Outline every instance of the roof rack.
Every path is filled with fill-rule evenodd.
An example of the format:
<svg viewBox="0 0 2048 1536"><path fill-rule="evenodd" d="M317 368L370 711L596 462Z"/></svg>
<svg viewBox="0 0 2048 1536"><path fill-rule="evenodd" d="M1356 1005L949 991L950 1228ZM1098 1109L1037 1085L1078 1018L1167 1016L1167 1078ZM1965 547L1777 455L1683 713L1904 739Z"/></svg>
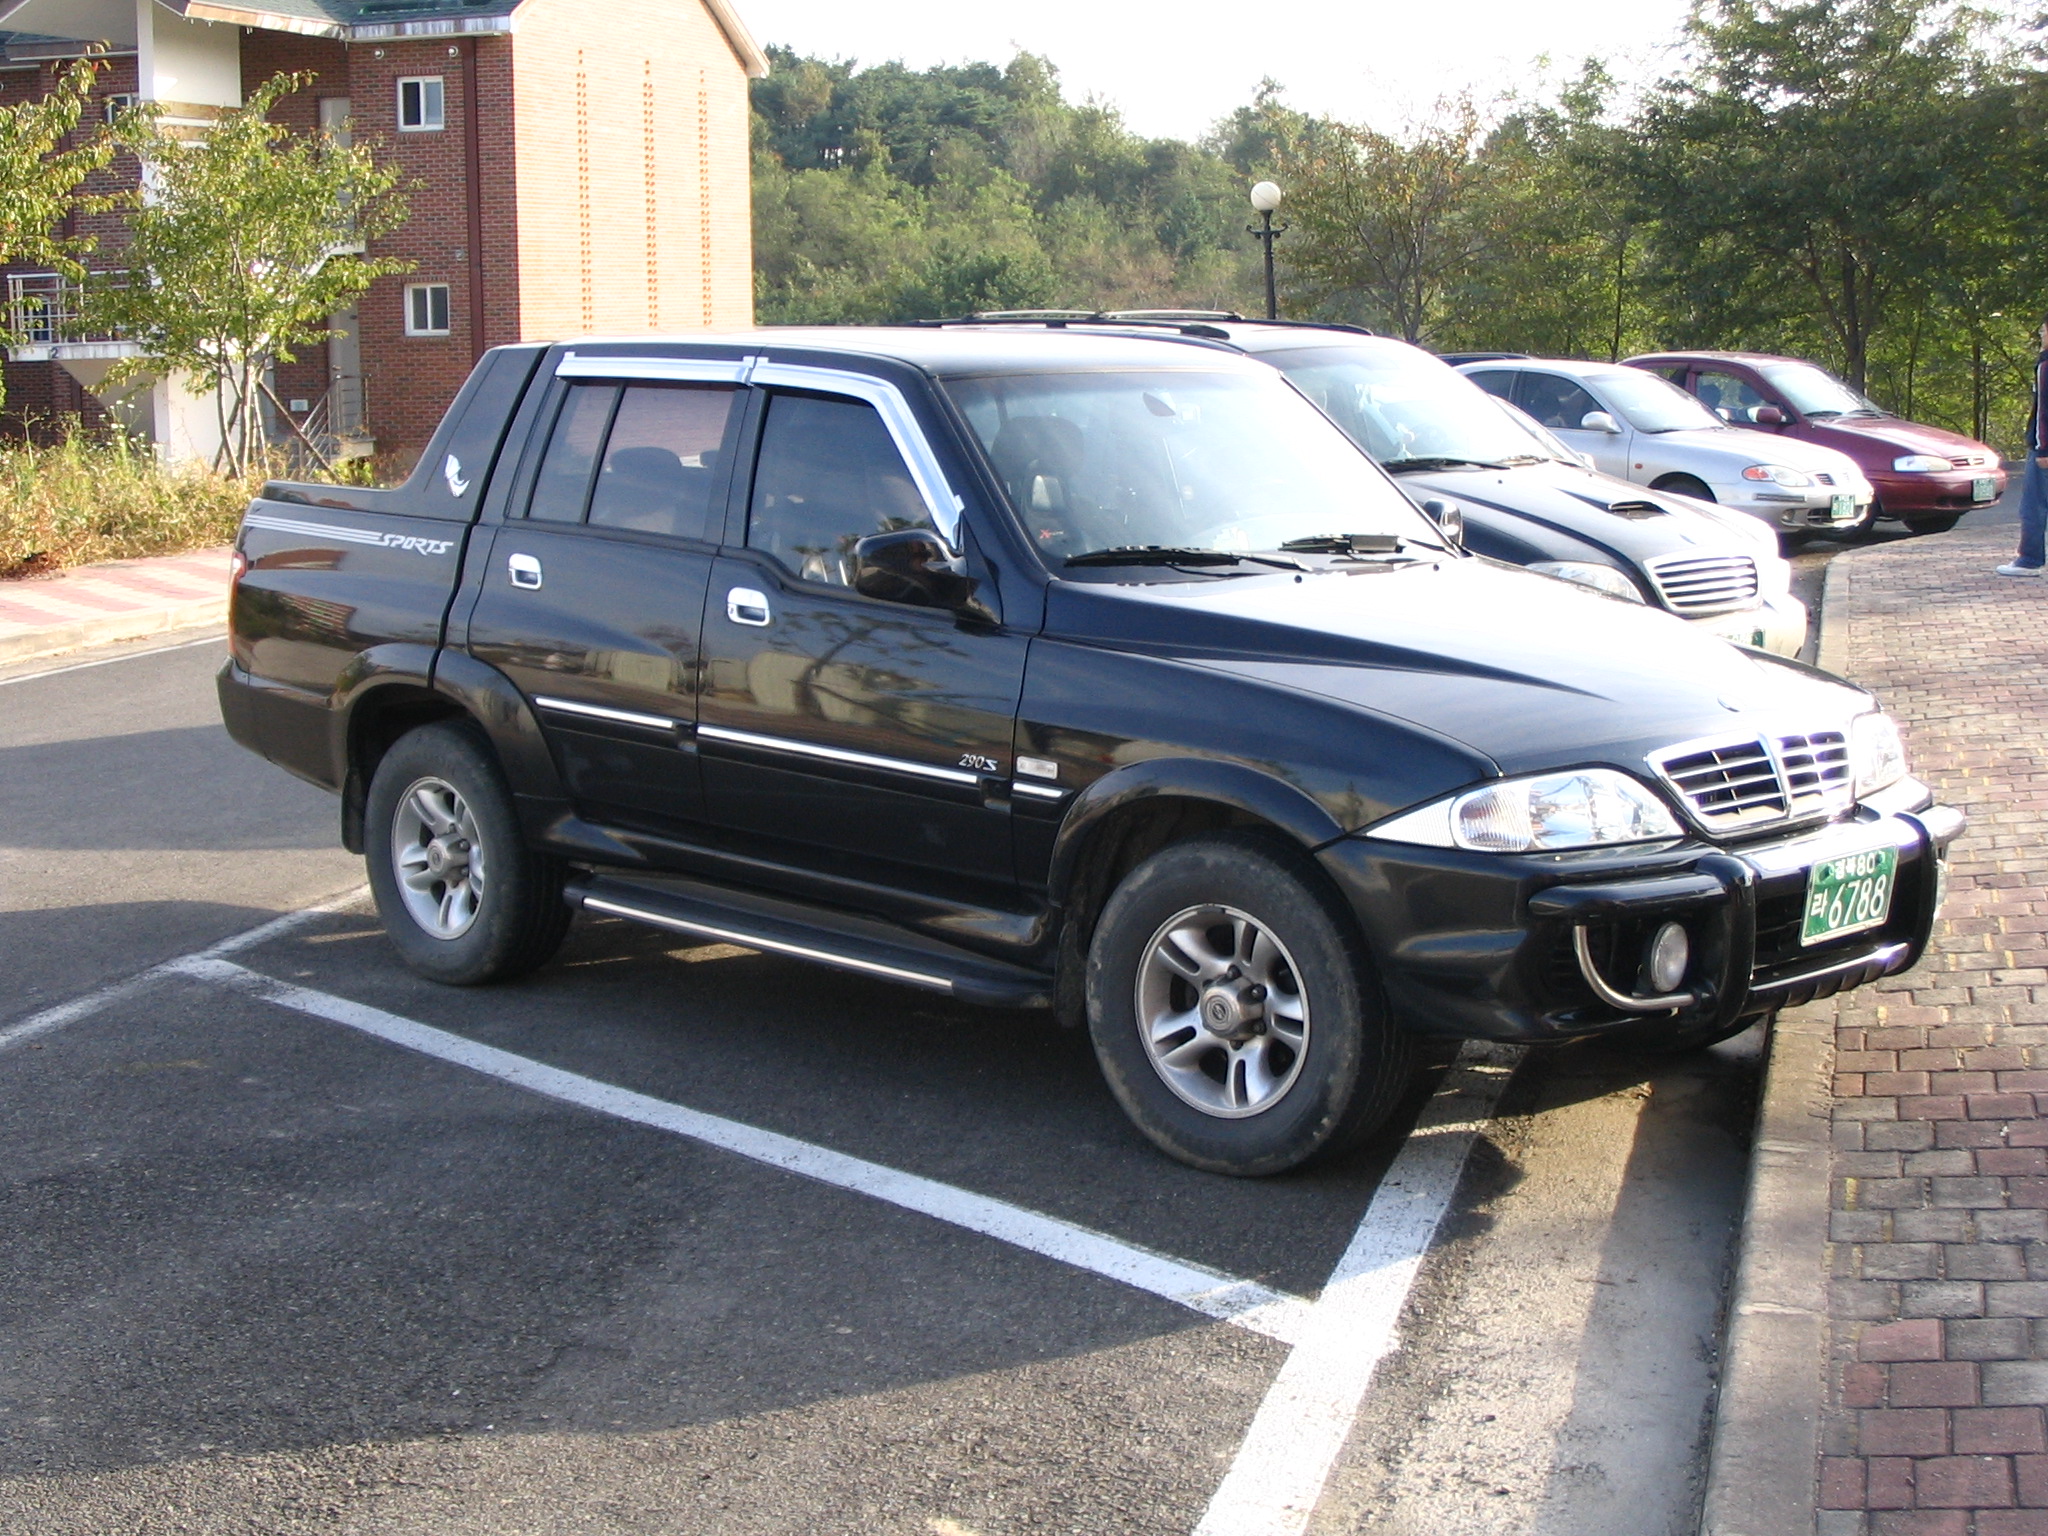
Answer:
<svg viewBox="0 0 2048 1536"><path fill-rule="evenodd" d="M918 327L938 327L986 324L1035 324L1057 329L1072 326L1141 327L1171 330L1183 335L1227 342L1230 335L1217 327L1221 323L1327 330L1367 336L1378 334L1367 328L1346 323L1302 321L1248 317L1233 312L1171 309L1098 311L1057 309L978 311L964 316L899 322Z"/></svg>

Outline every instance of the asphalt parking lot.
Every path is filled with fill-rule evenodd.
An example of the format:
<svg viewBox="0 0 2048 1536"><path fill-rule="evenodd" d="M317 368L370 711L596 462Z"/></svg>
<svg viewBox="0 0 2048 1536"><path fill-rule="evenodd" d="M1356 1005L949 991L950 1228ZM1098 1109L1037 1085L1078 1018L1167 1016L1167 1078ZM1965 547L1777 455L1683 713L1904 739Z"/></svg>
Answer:
<svg viewBox="0 0 2048 1536"><path fill-rule="evenodd" d="M512 988L442 990L400 969L355 888L360 866L335 846L333 802L232 747L214 719L212 642L19 668L0 688L0 1136L10 1150L0 1192L0 1532L906 1532L1526 1532L1659 1536L1693 1527L1759 1055L1751 1037L1679 1062L1587 1050L1468 1054L1420 1079L1396 1131L1344 1164L1273 1181L1227 1181L1154 1154L1121 1119L1082 1040L1035 1014L982 1010L761 955L581 918L559 962Z"/></svg>

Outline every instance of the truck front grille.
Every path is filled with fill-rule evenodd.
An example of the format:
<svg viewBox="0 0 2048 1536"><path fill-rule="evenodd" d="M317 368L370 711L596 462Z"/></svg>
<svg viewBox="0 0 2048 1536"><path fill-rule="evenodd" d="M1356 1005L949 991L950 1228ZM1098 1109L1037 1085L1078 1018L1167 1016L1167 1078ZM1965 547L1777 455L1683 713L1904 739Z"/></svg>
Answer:
<svg viewBox="0 0 2048 1536"><path fill-rule="evenodd" d="M1752 606L1758 598L1759 582L1755 559L1749 555L1713 556L1672 555L1648 561L1645 565L1665 606L1684 616L1703 616L1717 614Z"/></svg>
<svg viewBox="0 0 2048 1536"><path fill-rule="evenodd" d="M1658 772L1683 799L1699 825L1711 832L1732 832L1847 807L1852 798L1847 743L1843 732L1736 737L1721 741L1688 744L1652 757Z"/></svg>

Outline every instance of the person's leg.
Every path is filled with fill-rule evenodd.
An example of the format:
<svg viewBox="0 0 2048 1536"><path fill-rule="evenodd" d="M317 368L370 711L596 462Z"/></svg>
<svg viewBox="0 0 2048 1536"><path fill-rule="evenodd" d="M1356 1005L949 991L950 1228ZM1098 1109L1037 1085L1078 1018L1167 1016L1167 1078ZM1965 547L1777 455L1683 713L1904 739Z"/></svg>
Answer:
<svg viewBox="0 0 2048 1536"><path fill-rule="evenodd" d="M2038 458L2029 455L2019 514L2020 540L2016 564L2040 569L2048 561L2048 470L2044 470Z"/></svg>
<svg viewBox="0 0 2048 1536"><path fill-rule="evenodd" d="M1998 574L2009 576L2039 576L2048 560L2048 473L2036 457L2030 455L2025 462L2019 510L2020 535L2018 552L2014 560L1996 568Z"/></svg>

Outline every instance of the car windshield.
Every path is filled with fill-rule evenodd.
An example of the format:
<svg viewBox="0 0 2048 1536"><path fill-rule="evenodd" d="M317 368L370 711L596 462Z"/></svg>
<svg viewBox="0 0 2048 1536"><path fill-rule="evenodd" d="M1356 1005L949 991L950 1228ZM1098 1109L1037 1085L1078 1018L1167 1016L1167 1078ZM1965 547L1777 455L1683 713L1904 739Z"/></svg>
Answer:
<svg viewBox="0 0 2048 1536"><path fill-rule="evenodd" d="M1398 467L1405 461L1420 461L1435 466L1462 462L1488 464L1532 457L1532 445L1496 408L1492 397L1437 359L1395 348L1330 346L1258 354L1260 360L1278 368L1362 448L1380 462Z"/></svg>
<svg viewBox="0 0 2048 1536"><path fill-rule="evenodd" d="M1673 384L1639 369L1620 369L1586 377L1583 382L1602 396L1611 410L1618 412L1637 430L1649 433L1724 427L1724 423L1696 399Z"/></svg>
<svg viewBox="0 0 2048 1536"><path fill-rule="evenodd" d="M1809 417L1824 417L1863 414L1883 414L1882 409L1873 402L1819 367L1805 363L1767 365L1760 370L1796 410Z"/></svg>
<svg viewBox="0 0 2048 1536"><path fill-rule="evenodd" d="M1293 540L1356 535L1391 535L1420 544L1441 544L1433 524L1345 437L1272 371L1246 368L1241 371L1158 370L1081 372L953 378L944 387L966 417L1034 541L1051 566L1099 551L1148 547L1225 552L1273 551Z"/></svg>

